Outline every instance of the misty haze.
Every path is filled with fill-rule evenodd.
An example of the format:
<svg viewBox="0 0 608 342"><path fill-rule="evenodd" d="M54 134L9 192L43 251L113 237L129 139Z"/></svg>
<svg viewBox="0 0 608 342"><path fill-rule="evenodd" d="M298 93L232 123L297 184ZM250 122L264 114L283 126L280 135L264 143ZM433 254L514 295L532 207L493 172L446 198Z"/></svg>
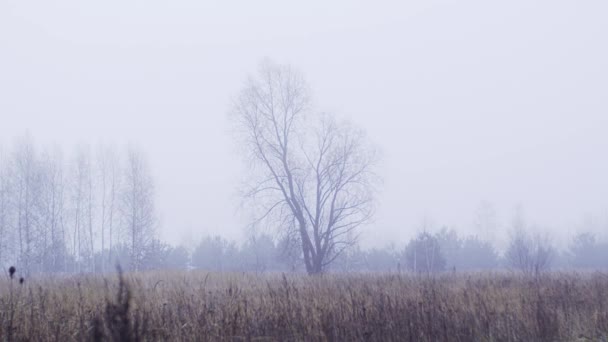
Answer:
<svg viewBox="0 0 608 342"><path fill-rule="evenodd" d="M131 341L141 340L404 341L607 341L608 333L608 163L603 156L608 150L608 48L606 42L608 4L601 1L415 2L312 1L300 3L274 1L221 3L198 1L0 1L0 268L0 334L3 340L62 340Z"/></svg>

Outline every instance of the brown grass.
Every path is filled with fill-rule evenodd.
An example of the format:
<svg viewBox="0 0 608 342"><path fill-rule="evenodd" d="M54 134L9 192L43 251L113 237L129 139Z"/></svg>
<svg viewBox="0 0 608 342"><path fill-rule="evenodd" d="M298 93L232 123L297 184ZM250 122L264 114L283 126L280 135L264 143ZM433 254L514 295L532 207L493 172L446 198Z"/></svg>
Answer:
<svg viewBox="0 0 608 342"><path fill-rule="evenodd" d="M553 274L538 278L524 278L507 274L447 275L434 278L419 278L400 275L326 275L321 277L235 274L211 274L195 272L126 275L123 282L115 277L107 279L92 276L44 279L27 279L25 285L13 284L8 280L0 282L0 334L3 340L45 340L60 341L105 340L134 341L144 340L227 341L539 341L608 340L608 276L601 274Z"/></svg>

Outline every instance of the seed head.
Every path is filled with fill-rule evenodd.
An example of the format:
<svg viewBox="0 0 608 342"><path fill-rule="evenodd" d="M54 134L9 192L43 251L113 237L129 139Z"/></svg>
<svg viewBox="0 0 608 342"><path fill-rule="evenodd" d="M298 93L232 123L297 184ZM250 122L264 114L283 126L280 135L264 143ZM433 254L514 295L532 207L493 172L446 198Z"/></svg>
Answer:
<svg viewBox="0 0 608 342"><path fill-rule="evenodd" d="M11 279L13 279L14 275L16 271L16 268L13 266L12 265L9 269L9 274Z"/></svg>
<svg viewBox="0 0 608 342"><path fill-rule="evenodd" d="M25 280L24 277L22 277L19 279L19 283L22 285L23 285Z"/></svg>

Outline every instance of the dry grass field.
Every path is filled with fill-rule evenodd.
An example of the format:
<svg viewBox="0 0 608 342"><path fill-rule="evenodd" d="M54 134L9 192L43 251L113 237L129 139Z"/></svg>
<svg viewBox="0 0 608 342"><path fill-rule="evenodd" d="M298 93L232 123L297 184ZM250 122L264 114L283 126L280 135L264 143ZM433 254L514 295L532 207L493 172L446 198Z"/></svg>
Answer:
<svg viewBox="0 0 608 342"><path fill-rule="evenodd" d="M20 285L18 279L0 281L0 334L5 341L71 341L94 340L144 341L167 340L190 341L536 341L608 341L608 276L604 274L551 274L538 278L524 278L510 274L446 275L431 278L424 278L402 275L326 275L318 277L295 275L268 274L264 275L182 272L172 273L126 274L122 277L77 276L66 278L27 279Z"/></svg>

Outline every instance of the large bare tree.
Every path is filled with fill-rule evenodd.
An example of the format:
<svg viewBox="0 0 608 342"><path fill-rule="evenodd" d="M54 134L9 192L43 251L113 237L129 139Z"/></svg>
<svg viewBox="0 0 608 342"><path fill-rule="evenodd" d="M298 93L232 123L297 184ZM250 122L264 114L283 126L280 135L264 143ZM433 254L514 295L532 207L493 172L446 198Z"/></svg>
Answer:
<svg viewBox="0 0 608 342"><path fill-rule="evenodd" d="M354 244L358 235L357 228L370 219L373 212L374 166L375 152L361 131L349 124L339 122L332 116L315 112L308 87L302 76L291 67L265 62L260 67L257 77L250 77L235 102L233 115L246 157L250 164L252 177L244 194L246 198L251 199L257 213L255 223L265 222L276 227L294 241L299 248L308 274L322 273L345 249Z"/></svg>

